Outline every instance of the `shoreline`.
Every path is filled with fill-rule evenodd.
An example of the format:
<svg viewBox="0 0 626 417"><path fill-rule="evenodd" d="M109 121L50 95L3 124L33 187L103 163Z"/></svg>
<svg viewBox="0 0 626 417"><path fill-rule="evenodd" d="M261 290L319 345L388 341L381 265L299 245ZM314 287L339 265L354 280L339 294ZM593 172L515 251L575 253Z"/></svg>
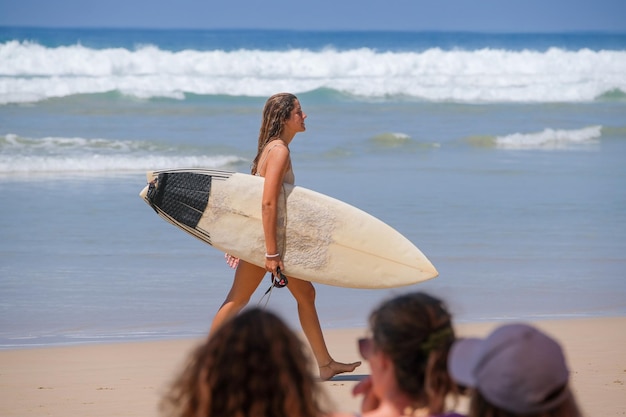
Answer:
<svg viewBox="0 0 626 417"><path fill-rule="evenodd" d="M0 352L23 350L56 348L80 346L108 345L161 342L199 339L204 336L204 332L197 330L192 331L168 332L156 332L149 335L141 336L137 333L129 333L121 336L119 332L112 332L109 336L102 333L95 333L91 336L87 335L79 337L62 334L54 336L9 336L4 339L0 338ZM465 317L457 311L452 311L456 326L508 323L513 321L534 323L541 322L557 322L573 320L600 320L626 317L626 313L619 310L601 314L581 313L570 312L559 314L554 314L519 316L509 316L505 315L480 318L472 317ZM284 314L289 314L297 307L292 299L287 298L280 301L288 306L266 306L286 320L287 324L297 332L299 328L299 322L297 318L292 320ZM365 318L362 324L344 324L322 323L322 328L325 333L333 331L344 331L348 329L358 329L367 324ZM56 341L45 341L14 343L19 340L26 341L40 339L51 339ZM384 297L372 304L372 308L386 299ZM442 296L436 292L431 291L431 293ZM322 303L327 300L323 298Z"/></svg>
<svg viewBox="0 0 626 417"><path fill-rule="evenodd" d="M139 341L23 348L0 350L0 415L22 417L47 415L84 416L109 416L114 415L135 416L158 415L158 402L164 390L201 338ZM626 316L618 316L530 321L535 325L555 337L564 347L571 373L571 385L584 415L620 415L626 408L626 356L623 349L626 344ZM370 371L365 363L352 374L344 374L322 383L335 409L350 412L358 411L360 399L351 397L351 388ZM344 361L358 360L356 339L366 333L364 328L324 330L329 349L337 360ZM454 326L458 336L483 336L504 321L492 322L459 323Z"/></svg>

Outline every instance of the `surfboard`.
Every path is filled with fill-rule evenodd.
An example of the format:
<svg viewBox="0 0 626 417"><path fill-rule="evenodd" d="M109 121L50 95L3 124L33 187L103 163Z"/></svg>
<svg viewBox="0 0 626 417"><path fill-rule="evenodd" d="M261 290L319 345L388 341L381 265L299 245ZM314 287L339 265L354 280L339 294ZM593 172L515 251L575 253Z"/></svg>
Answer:
<svg viewBox="0 0 626 417"><path fill-rule="evenodd" d="M279 200L278 219L278 245L285 267L283 272L288 276L328 285L353 288L389 288L410 285L436 277L439 273L424 254L403 235L379 219L345 202L300 186L284 184ZM140 197L167 221L215 248L261 267L265 266L265 247L261 213L263 178L247 174L225 171L198 169L177 169L147 172L148 185L140 192Z"/></svg>

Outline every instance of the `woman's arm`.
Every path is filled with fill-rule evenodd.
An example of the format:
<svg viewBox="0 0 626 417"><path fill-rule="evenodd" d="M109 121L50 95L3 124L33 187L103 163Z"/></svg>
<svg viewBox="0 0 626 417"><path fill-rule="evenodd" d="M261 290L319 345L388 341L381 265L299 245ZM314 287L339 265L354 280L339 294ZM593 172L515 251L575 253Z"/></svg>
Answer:
<svg viewBox="0 0 626 417"><path fill-rule="evenodd" d="M275 255L279 254L277 238L277 218L279 197L282 189L284 175L289 167L289 150L285 144L275 145L269 152L266 158L262 203L262 219L265 241L267 255ZM282 256L266 257L265 266L268 271L275 273L277 267L284 269L282 261Z"/></svg>

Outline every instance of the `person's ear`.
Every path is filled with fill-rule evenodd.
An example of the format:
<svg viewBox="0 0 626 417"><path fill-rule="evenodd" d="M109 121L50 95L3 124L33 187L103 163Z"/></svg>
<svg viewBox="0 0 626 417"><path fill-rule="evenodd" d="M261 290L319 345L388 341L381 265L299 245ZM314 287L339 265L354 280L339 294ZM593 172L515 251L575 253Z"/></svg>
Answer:
<svg viewBox="0 0 626 417"><path fill-rule="evenodd" d="M385 371L386 372L393 368L393 363L390 357L381 351L378 351L377 354L379 358L381 369Z"/></svg>

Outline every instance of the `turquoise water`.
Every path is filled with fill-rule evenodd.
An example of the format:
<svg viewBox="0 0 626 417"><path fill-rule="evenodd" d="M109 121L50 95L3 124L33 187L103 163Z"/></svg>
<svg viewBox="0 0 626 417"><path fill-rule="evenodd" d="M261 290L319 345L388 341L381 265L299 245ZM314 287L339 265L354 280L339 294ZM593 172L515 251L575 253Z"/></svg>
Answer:
<svg viewBox="0 0 626 417"><path fill-rule="evenodd" d="M268 95L285 90L298 94L307 117L307 131L297 136L291 147L297 183L353 204L389 223L421 248L440 271L439 278L413 287L390 290L362 290L317 286L319 315L325 328L364 325L370 309L396 292L418 289L433 292L447 300L459 321L550 318L626 314L626 34L491 35L443 33L381 33L57 30L0 28L0 347L9 347L194 336L204 334L230 286L232 274L219 252L165 223L138 197L148 169L202 167L248 172L255 148L263 103ZM287 291L274 291L268 304L296 326L294 303ZM265 283L251 302L260 302Z"/></svg>

